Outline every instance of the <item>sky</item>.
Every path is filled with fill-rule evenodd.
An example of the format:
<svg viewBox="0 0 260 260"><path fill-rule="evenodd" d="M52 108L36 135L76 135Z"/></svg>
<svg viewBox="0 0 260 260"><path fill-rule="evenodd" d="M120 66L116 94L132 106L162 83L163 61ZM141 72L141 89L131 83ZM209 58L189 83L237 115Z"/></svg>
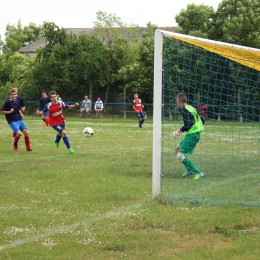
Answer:
<svg viewBox="0 0 260 260"><path fill-rule="evenodd" d="M192 4L193 3L197 5L203 4L214 7L215 11L222 0L69 0L45 0L41 1L37 0L5 0L0 9L0 34L3 41L5 39L4 35L6 30L6 25L17 25L19 18L21 21L22 27L29 25L30 22L40 26L45 21L50 22L54 22L57 26L65 28L89 28L94 26L94 22L97 21L96 14L99 10L108 14L115 14L115 16L120 18L122 22L129 25L132 24L136 24L142 27L146 26L148 22L150 22L160 27L173 26L177 26L174 16L180 13L181 9L186 9L188 4Z"/></svg>

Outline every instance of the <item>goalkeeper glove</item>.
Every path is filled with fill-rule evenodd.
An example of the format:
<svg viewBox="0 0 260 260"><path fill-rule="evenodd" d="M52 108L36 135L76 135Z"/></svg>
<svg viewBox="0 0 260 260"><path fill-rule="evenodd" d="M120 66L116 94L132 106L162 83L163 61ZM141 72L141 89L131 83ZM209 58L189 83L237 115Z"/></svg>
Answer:
<svg viewBox="0 0 260 260"><path fill-rule="evenodd" d="M178 130L172 133L171 136L172 137L176 139L181 133L180 129L178 129Z"/></svg>

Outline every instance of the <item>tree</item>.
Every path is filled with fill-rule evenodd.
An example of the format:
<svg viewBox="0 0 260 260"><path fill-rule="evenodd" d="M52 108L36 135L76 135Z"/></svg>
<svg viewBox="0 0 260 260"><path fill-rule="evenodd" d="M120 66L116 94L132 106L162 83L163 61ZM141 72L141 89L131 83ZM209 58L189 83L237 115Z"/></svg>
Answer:
<svg viewBox="0 0 260 260"><path fill-rule="evenodd" d="M100 85L102 87L106 84L108 77L108 52L105 47L95 35L90 36L85 34L86 33L81 33L78 38L77 43L77 48L75 60L76 62L75 69L78 73L77 77L80 82L80 87L81 85L86 94L89 86L89 98L92 99L92 88L94 85L97 89Z"/></svg>
<svg viewBox="0 0 260 260"><path fill-rule="evenodd" d="M38 86L43 86L47 90L51 88L62 94L62 96L68 100L75 100L81 92L86 93L87 89L95 84L102 87L106 83L108 62L107 55L107 51L104 46L95 35L90 36L82 33L78 36L72 34L66 34L65 30L60 28L53 23L44 24L44 29L46 37L46 46L38 51L34 73L34 77Z"/></svg>
<svg viewBox="0 0 260 260"><path fill-rule="evenodd" d="M186 34L198 37L207 38L208 38L209 31L215 14L213 8L203 4L199 5L192 4L188 4L186 10L184 9L183 8L179 14L175 16L176 21L181 28L180 33Z"/></svg>
<svg viewBox="0 0 260 260"><path fill-rule="evenodd" d="M215 26L215 31L219 31L217 39L218 40L235 44L247 46L251 47L260 48L260 0L223 0L219 5L216 13ZM215 35L210 35L211 39Z"/></svg>
<svg viewBox="0 0 260 260"><path fill-rule="evenodd" d="M138 27L133 24L129 26L123 23L120 18L110 14L100 11L97 14L97 20L99 21L94 22L95 26L95 31L98 37L102 42L105 46L108 51L108 61L109 67L108 78L106 84L106 92L105 103L107 102L108 96L111 89L115 88L115 83L118 78L118 73L119 69L128 64L131 64L134 59L134 56L131 50L131 45L137 41L138 37L137 31Z"/></svg>
<svg viewBox="0 0 260 260"><path fill-rule="evenodd" d="M6 43L3 46L3 52L6 53L13 53L15 52L21 48L35 41L36 41L42 37L42 29L41 25L37 26L33 23L30 23L29 25L22 28L21 20L19 20L17 24L17 26L13 25L8 25L6 26L5 39Z"/></svg>
<svg viewBox="0 0 260 260"><path fill-rule="evenodd" d="M188 4L187 9L182 9L180 13L175 18L180 27L183 28L178 32L194 36L241 45L258 48L260 47L260 0L223 0L219 5L217 11L213 11L213 7L202 5Z"/></svg>
<svg viewBox="0 0 260 260"><path fill-rule="evenodd" d="M7 54L0 55L0 92L5 94L4 95L6 99L6 97L8 92L12 86L16 86L18 87L23 86L26 88L28 88L30 84L31 80L30 73L31 73L31 69L30 69L33 63L33 60L25 57L19 53L15 53L11 55L5 55ZM25 98L29 99L29 95Z"/></svg>
<svg viewBox="0 0 260 260"><path fill-rule="evenodd" d="M143 101L148 102L152 102L153 96L153 87L154 53L154 33L157 27L149 22L147 25L147 32L143 32L138 54L138 58L132 63L120 68L118 77L131 93L137 92L141 96Z"/></svg>

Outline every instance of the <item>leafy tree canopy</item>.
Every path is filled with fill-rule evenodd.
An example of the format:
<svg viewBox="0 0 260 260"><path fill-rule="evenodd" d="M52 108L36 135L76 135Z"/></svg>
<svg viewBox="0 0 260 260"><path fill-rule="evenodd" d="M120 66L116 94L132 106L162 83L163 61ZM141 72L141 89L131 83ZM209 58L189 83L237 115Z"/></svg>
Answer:
<svg viewBox="0 0 260 260"><path fill-rule="evenodd" d="M27 26L22 27L21 20L19 20L16 26L14 25L8 25L6 26L5 39L6 43L4 44L3 45L3 52L6 53L13 53L20 49L21 48L43 37L42 25L37 26L36 24L32 23L31 23Z"/></svg>
<svg viewBox="0 0 260 260"><path fill-rule="evenodd" d="M188 4L187 8L182 10L175 18L181 28L180 33L201 37L224 42L258 48L260 47L260 0L223 0L219 5L216 11L213 10L213 7L202 5Z"/></svg>

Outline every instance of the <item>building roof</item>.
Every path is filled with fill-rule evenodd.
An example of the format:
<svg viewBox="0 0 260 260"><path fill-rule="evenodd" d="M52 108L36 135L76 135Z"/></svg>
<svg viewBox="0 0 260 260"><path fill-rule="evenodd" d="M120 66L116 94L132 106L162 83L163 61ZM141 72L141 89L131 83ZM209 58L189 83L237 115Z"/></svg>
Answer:
<svg viewBox="0 0 260 260"><path fill-rule="evenodd" d="M41 39L28 45L24 47L23 47L16 52L18 52L22 54L36 53L38 51L36 51L38 47L44 47L46 44L46 39L44 38ZM95 29L93 28L64 28L69 35L71 32L76 35L77 35L83 32L90 35L93 34ZM181 27L158 27L158 29L159 29L172 32L180 28ZM141 36L143 32L147 31L147 27L138 27L139 35Z"/></svg>

